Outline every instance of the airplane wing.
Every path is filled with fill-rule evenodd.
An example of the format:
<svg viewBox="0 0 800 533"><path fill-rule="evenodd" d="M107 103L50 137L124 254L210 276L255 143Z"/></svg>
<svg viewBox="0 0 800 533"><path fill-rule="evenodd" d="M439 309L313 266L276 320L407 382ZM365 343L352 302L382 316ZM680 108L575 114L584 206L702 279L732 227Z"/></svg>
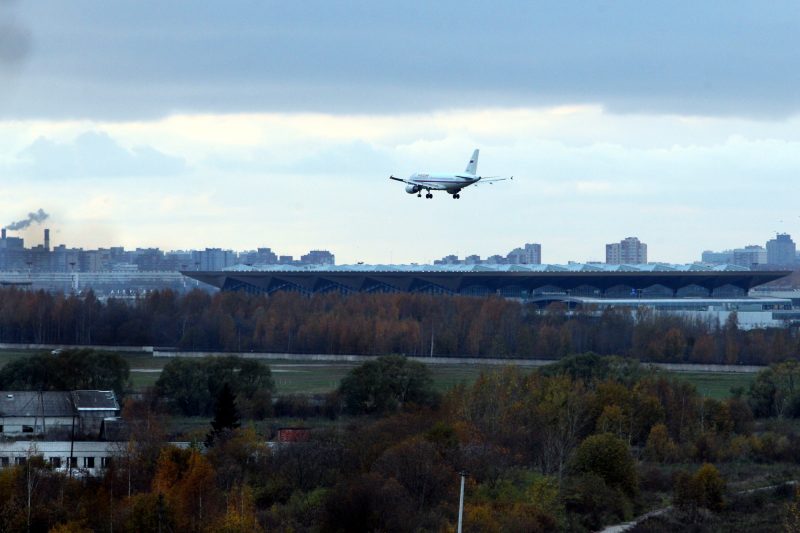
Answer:
<svg viewBox="0 0 800 533"><path fill-rule="evenodd" d="M490 183L498 181L513 180L514 178L513 176L507 177L488 176L486 177L481 177L481 179L477 182L480 183Z"/></svg>
<svg viewBox="0 0 800 533"><path fill-rule="evenodd" d="M416 185L417 185L415 182L406 180L401 178L393 177L395 176L391 175L389 177L390 180L393 180L409 184Z"/></svg>

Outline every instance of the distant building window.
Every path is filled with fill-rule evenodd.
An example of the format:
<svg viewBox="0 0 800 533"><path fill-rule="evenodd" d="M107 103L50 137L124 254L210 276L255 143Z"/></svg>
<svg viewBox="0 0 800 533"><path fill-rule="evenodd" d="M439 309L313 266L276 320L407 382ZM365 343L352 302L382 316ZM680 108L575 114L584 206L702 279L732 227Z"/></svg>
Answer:
<svg viewBox="0 0 800 533"><path fill-rule="evenodd" d="M107 468L111 466L112 462L112 457L102 457L101 460L101 467L103 468Z"/></svg>
<svg viewBox="0 0 800 533"><path fill-rule="evenodd" d="M77 468L78 464L77 457L69 457L69 466L72 468Z"/></svg>
<svg viewBox="0 0 800 533"><path fill-rule="evenodd" d="M0 457L0 466L6 467L10 465L9 457L5 456L4 457Z"/></svg>
<svg viewBox="0 0 800 533"><path fill-rule="evenodd" d="M55 468L60 468L61 466L61 457L50 457L49 460L50 464Z"/></svg>
<svg viewBox="0 0 800 533"><path fill-rule="evenodd" d="M18 465L25 465L27 462L27 458L25 457L16 457L15 460L15 464Z"/></svg>
<svg viewBox="0 0 800 533"><path fill-rule="evenodd" d="M22 428L22 432L25 433L32 433L33 431L33 427L28 425L23 425Z"/></svg>
<svg viewBox="0 0 800 533"><path fill-rule="evenodd" d="M4 432L4 428L2 424L0 424L0 433Z"/></svg>
<svg viewBox="0 0 800 533"><path fill-rule="evenodd" d="M95 468L95 458L93 457L84 457L84 468Z"/></svg>

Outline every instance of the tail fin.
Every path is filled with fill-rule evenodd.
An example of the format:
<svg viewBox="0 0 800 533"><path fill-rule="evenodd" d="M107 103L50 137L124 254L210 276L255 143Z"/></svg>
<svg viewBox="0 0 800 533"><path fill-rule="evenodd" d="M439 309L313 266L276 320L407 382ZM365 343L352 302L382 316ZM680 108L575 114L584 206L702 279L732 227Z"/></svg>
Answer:
<svg viewBox="0 0 800 533"><path fill-rule="evenodd" d="M475 175L477 171L477 167L479 154L479 149L475 149L465 171L470 174Z"/></svg>

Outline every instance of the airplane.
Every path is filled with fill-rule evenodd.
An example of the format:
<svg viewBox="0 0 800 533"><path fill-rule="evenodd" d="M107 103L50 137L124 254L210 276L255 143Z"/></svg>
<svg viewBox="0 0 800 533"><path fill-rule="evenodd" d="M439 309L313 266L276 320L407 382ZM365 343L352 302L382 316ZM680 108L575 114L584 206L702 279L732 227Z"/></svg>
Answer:
<svg viewBox="0 0 800 533"><path fill-rule="evenodd" d="M389 179L406 183L405 191L409 194L416 194L421 197L421 191L426 190L426 199L432 199L432 190L444 190L455 199L459 199L461 190L471 185L477 186L478 182L487 183L513 179L513 175L509 178L501 177L484 177L477 175L477 168L479 149L475 149L469 162L464 172L455 174L439 173L414 173L407 179L398 178L391 175Z"/></svg>

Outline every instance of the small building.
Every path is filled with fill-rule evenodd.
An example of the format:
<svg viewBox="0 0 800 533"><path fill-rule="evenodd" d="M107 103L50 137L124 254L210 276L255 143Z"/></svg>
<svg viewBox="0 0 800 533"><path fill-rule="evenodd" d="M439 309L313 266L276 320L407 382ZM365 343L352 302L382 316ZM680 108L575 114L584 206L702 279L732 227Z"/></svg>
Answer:
<svg viewBox="0 0 800 533"><path fill-rule="evenodd" d="M120 407L117 401L114 391L82 390L70 392L72 402L80 423L80 431L84 434L98 434L104 420L110 418L119 417L120 413Z"/></svg>
<svg viewBox="0 0 800 533"><path fill-rule="evenodd" d="M103 469L109 467L114 459L121 457L128 453L129 443L125 441L96 441L46 440L42 441L24 440L14 440L10 441L0 441L0 467L23 465L33 457L39 456L56 471L63 472L70 472L74 475L86 475L93 476L102 474ZM166 444L183 449L189 448L190 442L171 442Z"/></svg>
<svg viewBox="0 0 800 533"><path fill-rule="evenodd" d="M25 434L43 434L49 430L61 427L71 427L73 423L75 412L68 393L52 391L43 392L21 391L6 391L0 393L0 434L4 435Z"/></svg>
<svg viewBox="0 0 800 533"><path fill-rule="evenodd" d="M311 432L310 428L304 427L284 427L278 429L276 441L279 443L305 442L309 440Z"/></svg>
<svg viewBox="0 0 800 533"><path fill-rule="evenodd" d="M26 434L65 438L76 435L97 437L104 419L119 417L120 409L114 391L97 391L84 390L80 391L0 391L0 436L10 437Z"/></svg>

